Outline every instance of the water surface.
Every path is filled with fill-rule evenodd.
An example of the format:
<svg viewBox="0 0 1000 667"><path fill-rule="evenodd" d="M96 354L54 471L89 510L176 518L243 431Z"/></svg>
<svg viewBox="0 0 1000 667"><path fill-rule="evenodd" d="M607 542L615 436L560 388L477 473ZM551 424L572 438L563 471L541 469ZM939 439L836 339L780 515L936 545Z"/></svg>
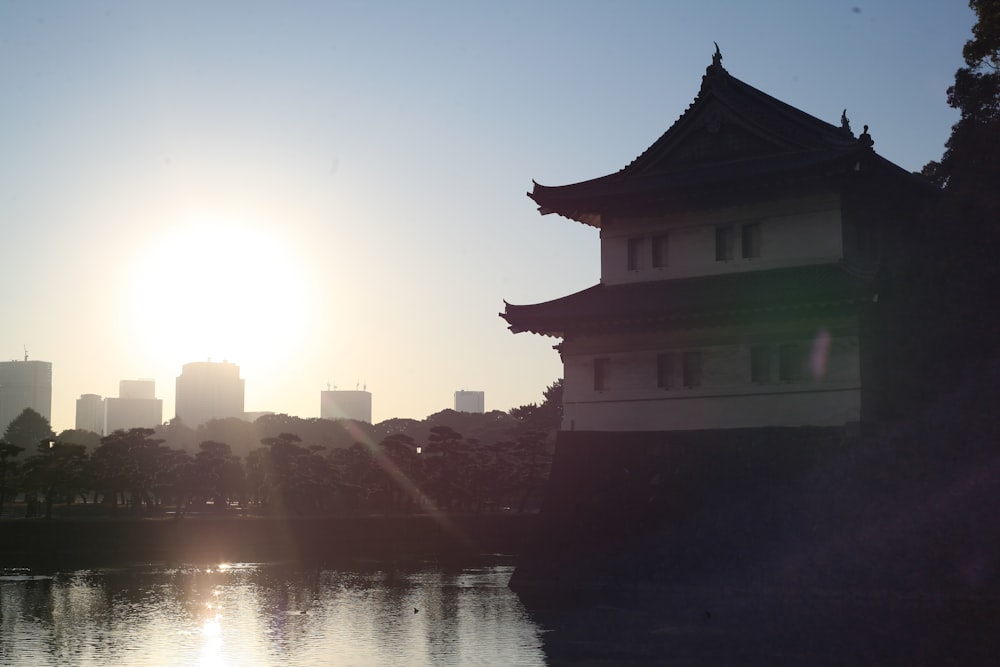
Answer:
<svg viewBox="0 0 1000 667"><path fill-rule="evenodd" d="M208 567L136 567L37 574L27 570L0 570L0 664L13 666L86 665L389 665L545 664L541 630L507 586L513 567L503 566L451 569L435 566L334 569L266 564L227 564Z"/></svg>

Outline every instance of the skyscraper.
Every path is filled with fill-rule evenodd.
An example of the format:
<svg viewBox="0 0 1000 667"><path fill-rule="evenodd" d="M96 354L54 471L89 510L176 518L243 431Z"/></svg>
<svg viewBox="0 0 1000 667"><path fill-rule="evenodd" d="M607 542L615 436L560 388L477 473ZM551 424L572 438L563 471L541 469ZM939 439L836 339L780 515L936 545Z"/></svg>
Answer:
<svg viewBox="0 0 1000 667"><path fill-rule="evenodd" d="M105 405L104 400L100 395L92 394L83 394L76 402L76 413L75 428L79 430L84 430L103 435L105 434Z"/></svg>
<svg viewBox="0 0 1000 667"><path fill-rule="evenodd" d="M461 390L454 393L454 410L457 412L475 413L480 414L484 413L484 406L485 400L483 391L469 391Z"/></svg>
<svg viewBox="0 0 1000 667"><path fill-rule="evenodd" d="M330 420L341 419L350 419L372 423L372 396L370 392L363 390L346 391L342 390L321 391L321 418Z"/></svg>
<svg viewBox="0 0 1000 667"><path fill-rule="evenodd" d="M155 398L155 380L124 380L120 381L119 398L108 397L105 401L106 416L105 427L107 432L111 433L117 430L127 430L133 428L152 428L162 423L162 399Z"/></svg>
<svg viewBox="0 0 1000 667"><path fill-rule="evenodd" d="M228 362L209 362L190 362L183 366L181 375L176 378L176 394L175 398L176 414L187 426L194 428L211 420L233 417L242 419L244 415L245 382L240 376L239 366Z"/></svg>
<svg viewBox="0 0 1000 667"><path fill-rule="evenodd" d="M51 422L52 378L52 362L30 361L26 358L22 361L0 362L0 437L5 432L10 423L27 408L31 408Z"/></svg>

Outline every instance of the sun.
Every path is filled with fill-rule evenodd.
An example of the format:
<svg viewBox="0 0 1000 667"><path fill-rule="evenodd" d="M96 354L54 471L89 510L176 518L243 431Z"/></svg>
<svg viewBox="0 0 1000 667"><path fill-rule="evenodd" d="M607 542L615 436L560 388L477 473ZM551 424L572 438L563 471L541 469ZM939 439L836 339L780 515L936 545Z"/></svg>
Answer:
<svg viewBox="0 0 1000 667"><path fill-rule="evenodd" d="M266 365L296 346L306 314L307 286L287 239L278 231L249 223L203 218L190 220L150 239L148 252L140 252L133 288L131 316L135 337L141 346L163 360L178 364L209 359L244 364Z"/></svg>

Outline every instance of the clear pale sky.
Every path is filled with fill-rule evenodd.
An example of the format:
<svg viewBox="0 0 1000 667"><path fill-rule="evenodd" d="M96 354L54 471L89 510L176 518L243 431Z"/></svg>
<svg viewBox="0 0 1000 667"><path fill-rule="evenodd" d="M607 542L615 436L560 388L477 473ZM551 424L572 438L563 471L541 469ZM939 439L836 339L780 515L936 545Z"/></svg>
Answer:
<svg viewBox="0 0 1000 667"><path fill-rule="evenodd" d="M363 384L373 393L374 419L426 416L450 406L457 389L484 390L488 411L539 401L544 387L562 375L554 339L509 332L499 315L504 303L536 303L588 287L599 280L598 231L555 216L540 217L526 194L533 180L552 186L616 172L648 147L691 104L717 41L731 75L835 125L845 107L856 133L868 123L878 153L911 171L940 156L956 116L944 99L975 17L964 2L848 1L374 2L130 1L0 2L0 359L29 358L53 362L53 428L73 428L76 400L83 392L117 397L120 379L154 378L166 420L174 415L174 382L184 363L211 359L239 363L246 382L246 409L319 417L319 392L330 383L347 390Z"/></svg>

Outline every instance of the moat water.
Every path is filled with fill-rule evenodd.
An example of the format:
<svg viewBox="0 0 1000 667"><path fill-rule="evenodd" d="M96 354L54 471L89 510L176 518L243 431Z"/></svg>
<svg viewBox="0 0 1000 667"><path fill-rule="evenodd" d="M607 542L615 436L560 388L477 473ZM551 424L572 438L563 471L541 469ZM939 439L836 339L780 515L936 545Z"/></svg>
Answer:
<svg viewBox="0 0 1000 667"><path fill-rule="evenodd" d="M513 568L507 565L447 570L436 566L409 568L329 569L256 564L227 564L208 567L140 567L72 571L41 575L25 570L0 570L0 665L35 667L50 665L202 665L211 667L265 665L397 665L546 664L541 645L541 630L507 586Z"/></svg>
<svg viewBox="0 0 1000 667"><path fill-rule="evenodd" d="M43 572L26 569L0 569L0 665L13 667L202 665L206 667L270 665L588 665L838 665L851 664L964 665L993 664L1000 651L1000 599L962 596L954 598L808 592L697 590L674 591L653 606L603 604L529 611L507 585L514 568L509 564L449 568L431 563L402 566L337 567L236 563L207 566L147 566Z"/></svg>

